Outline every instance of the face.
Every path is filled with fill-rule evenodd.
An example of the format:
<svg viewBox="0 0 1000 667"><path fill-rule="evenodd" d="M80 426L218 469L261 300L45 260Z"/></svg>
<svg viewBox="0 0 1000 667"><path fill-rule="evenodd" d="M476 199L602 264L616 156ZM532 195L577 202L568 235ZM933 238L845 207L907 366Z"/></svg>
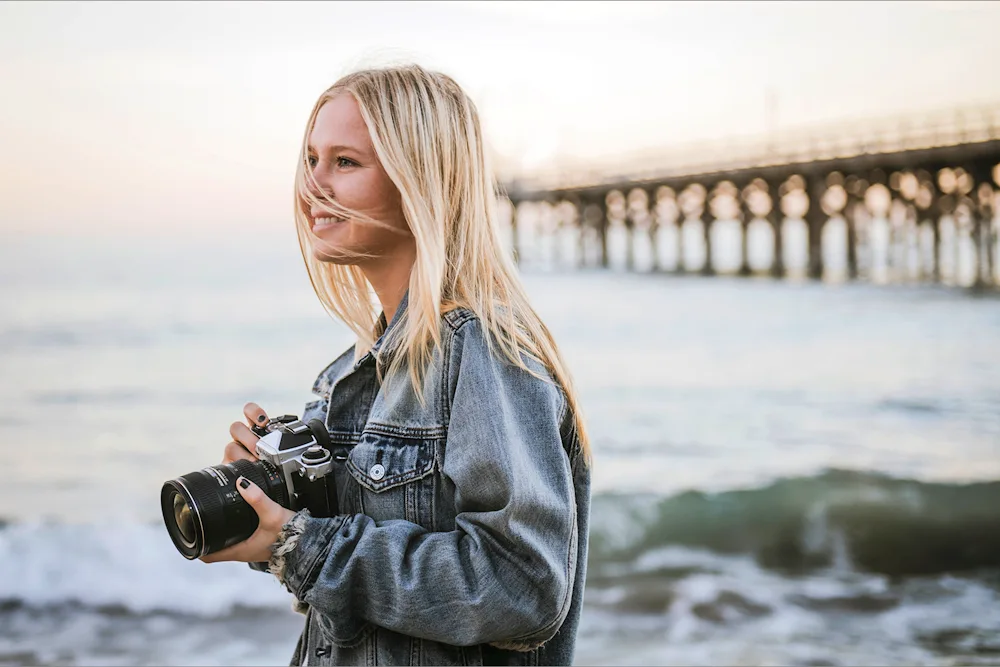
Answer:
<svg viewBox="0 0 1000 667"><path fill-rule="evenodd" d="M378 226L359 221L330 218L328 213L314 206L308 212L313 252L317 260L343 264L355 264L363 267L390 260L414 242L403 216L400 194L377 159L367 128L354 97L348 93L341 93L321 106L308 140L308 161L318 188L339 204L366 215L383 224ZM320 194L313 188L313 195Z"/></svg>

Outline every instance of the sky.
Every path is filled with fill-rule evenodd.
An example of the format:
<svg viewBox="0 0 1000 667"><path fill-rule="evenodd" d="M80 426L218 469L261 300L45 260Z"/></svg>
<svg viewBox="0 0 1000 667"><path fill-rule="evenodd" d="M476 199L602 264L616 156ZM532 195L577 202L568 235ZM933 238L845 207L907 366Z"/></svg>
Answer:
<svg viewBox="0 0 1000 667"><path fill-rule="evenodd" d="M507 170L529 169L571 158L599 166L602 159L640 149L850 119L1000 101L1000 2L936 2L519 3L515 2L294 3L260 2L2 2L0 10L0 231L77 229L96 232L177 233L194 229L251 230L291 225L291 183L305 122L317 96L340 76L356 67L411 60L453 75L479 105L490 146Z"/></svg>

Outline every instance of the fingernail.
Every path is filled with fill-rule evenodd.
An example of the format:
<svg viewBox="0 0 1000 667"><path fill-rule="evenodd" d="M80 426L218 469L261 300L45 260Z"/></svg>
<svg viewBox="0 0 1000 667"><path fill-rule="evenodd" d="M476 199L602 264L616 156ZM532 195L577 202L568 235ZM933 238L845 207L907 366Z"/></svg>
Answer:
<svg viewBox="0 0 1000 667"><path fill-rule="evenodd" d="M262 423L266 420L266 415L262 414L257 417L258 421Z"/></svg>
<svg viewBox="0 0 1000 667"><path fill-rule="evenodd" d="M247 489L250 485L250 481L245 478L241 478L239 482L239 484L242 488Z"/></svg>

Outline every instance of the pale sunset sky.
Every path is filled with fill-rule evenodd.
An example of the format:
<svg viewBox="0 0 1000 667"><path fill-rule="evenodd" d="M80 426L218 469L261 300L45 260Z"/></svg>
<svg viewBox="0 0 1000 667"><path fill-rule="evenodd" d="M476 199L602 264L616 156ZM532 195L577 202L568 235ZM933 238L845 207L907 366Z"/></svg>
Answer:
<svg viewBox="0 0 1000 667"><path fill-rule="evenodd" d="M517 3L513 2L300 3L0 2L0 172L0 232L72 229L106 233L291 228L291 180L305 122L315 98L340 76L356 66L411 60L453 75L478 103L493 150L511 164L532 167L568 154L593 160L631 150L762 131L809 123L1000 101L1000 2L936 2Z"/></svg>

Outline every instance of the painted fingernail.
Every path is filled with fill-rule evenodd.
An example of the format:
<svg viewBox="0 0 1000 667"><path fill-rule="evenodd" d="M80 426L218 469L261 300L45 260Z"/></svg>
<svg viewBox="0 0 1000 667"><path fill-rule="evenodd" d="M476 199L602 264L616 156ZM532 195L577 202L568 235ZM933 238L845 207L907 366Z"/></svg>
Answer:
<svg viewBox="0 0 1000 667"><path fill-rule="evenodd" d="M266 419L266 415L262 414L258 416L257 421L263 423Z"/></svg>
<svg viewBox="0 0 1000 667"><path fill-rule="evenodd" d="M250 482L246 478L242 478L239 482L240 486L245 489L246 489L250 486Z"/></svg>

